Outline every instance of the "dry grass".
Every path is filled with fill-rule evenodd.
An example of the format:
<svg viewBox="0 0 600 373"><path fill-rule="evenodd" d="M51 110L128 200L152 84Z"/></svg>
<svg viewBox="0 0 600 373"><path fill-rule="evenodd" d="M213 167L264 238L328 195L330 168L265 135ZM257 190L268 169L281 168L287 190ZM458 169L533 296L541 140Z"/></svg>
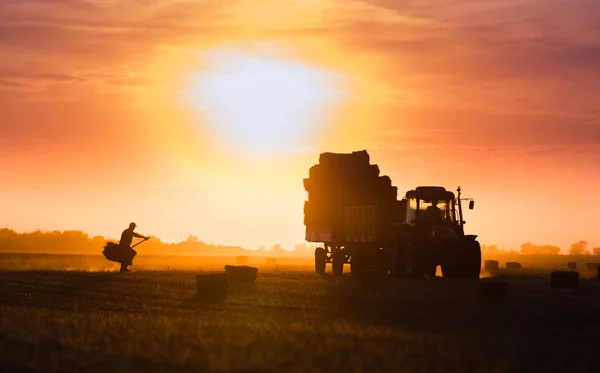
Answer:
<svg viewBox="0 0 600 373"><path fill-rule="evenodd" d="M358 279L346 275L341 278L319 277L312 273L312 267L284 266L277 269L261 268L256 285L234 285L226 302L211 304L195 301L195 271L140 271L129 274L102 272L56 271L0 272L0 362L10 371L163 372L235 371L240 372L443 372L592 371L596 347L593 342L599 332L600 282L583 279L579 288L562 290L550 289L546 275L502 273L503 280L508 282L507 300L500 304L487 304L478 300L478 281L445 280L415 281L386 279L377 294L364 289Z"/></svg>

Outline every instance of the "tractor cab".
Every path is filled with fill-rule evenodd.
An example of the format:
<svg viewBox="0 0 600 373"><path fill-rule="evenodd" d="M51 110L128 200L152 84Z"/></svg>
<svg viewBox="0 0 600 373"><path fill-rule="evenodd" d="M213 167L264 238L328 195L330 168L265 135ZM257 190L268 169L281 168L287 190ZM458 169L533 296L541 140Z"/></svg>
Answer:
<svg viewBox="0 0 600 373"><path fill-rule="evenodd" d="M452 225L461 229L465 222L462 218L462 200L470 200L469 209L473 209L475 202L471 199L464 199L460 197L461 191L460 187L457 189L458 197L452 192L447 190L443 187L437 186L420 186L407 192L403 201L405 206L404 223L411 226L423 223L435 223Z"/></svg>

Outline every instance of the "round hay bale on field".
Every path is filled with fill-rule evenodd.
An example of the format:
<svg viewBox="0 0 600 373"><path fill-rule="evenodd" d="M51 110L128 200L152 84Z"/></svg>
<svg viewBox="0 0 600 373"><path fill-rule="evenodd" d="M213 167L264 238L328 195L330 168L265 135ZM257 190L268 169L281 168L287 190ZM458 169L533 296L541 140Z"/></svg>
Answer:
<svg viewBox="0 0 600 373"><path fill-rule="evenodd" d="M553 288L569 288L578 286L579 282L579 272L575 271L553 271L550 276L550 286Z"/></svg>
<svg viewBox="0 0 600 373"><path fill-rule="evenodd" d="M522 269L522 267L521 263L517 262L506 262L505 266L507 270L508 269Z"/></svg>
<svg viewBox="0 0 600 373"><path fill-rule="evenodd" d="M248 256L237 256L236 261L237 265L244 265L248 264Z"/></svg>
<svg viewBox="0 0 600 373"><path fill-rule="evenodd" d="M276 258L266 258L265 264L267 265L271 265L272 266L276 265Z"/></svg>
<svg viewBox="0 0 600 373"><path fill-rule="evenodd" d="M577 263L575 262L569 262L568 264L568 268L571 269L576 269L577 267Z"/></svg>
<svg viewBox="0 0 600 373"><path fill-rule="evenodd" d="M499 262L495 260L485 260L484 263L484 268L486 272L490 273L497 272L499 269Z"/></svg>
<svg viewBox="0 0 600 373"><path fill-rule="evenodd" d="M196 298L201 300L220 301L227 298L229 285L229 275L226 273L209 273L205 274L196 274Z"/></svg>
<svg viewBox="0 0 600 373"><path fill-rule="evenodd" d="M229 280L232 282L251 283L256 281L258 269L254 267L244 266L232 266L226 265L225 270L229 276Z"/></svg>
<svg viewBox="0 0 600 373"><path fill-rule="evenodd" d="M597 271L600 266L600 264L599 263L595 263L591 262L593 263L586 263L586 270L592 272L593 272Z"/></svg>
<svg viewBox="0 0 600 373"><path fill-rule="evenodd" d="M480 281L478 297L483 301L488 302L503 302L506 297L507 283L502 281L484 279Z"/></svg>

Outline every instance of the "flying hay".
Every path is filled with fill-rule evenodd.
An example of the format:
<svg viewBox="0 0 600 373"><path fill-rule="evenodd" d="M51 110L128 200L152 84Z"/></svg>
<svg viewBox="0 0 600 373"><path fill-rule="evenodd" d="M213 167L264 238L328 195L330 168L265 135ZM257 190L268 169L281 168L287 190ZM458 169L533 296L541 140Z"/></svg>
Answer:
<svg viewBox="0 0 600 373"><path fill-rule="evenodd" d="M229 276L229 280L232 282L249 283L253 283L256 281L258 269L254 267L244 266L234 266L226 265L225 270Z"/></svg>
<svg viewBox="0 0 600 373"><path fill-rule="evenodd" d="M579 272L575 271L553 271L550 276L550 287L555 288L570 288L578 286L579 282Z"/></svg>
<svg viewBox="0 0 600 373"><path fill-rule="evenodd" d="M124 264L125 265L132 265L133 260L137 253L135 250L131 249L123 248L116 243L112 242L107 242L103 250L103 254L107 260Z"/></svg>

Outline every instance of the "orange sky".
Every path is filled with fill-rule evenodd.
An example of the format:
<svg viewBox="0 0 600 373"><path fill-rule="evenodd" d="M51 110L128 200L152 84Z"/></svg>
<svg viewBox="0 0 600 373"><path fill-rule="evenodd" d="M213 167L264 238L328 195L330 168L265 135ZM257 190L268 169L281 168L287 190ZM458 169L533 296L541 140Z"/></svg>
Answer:
<svg viewBox="0 0 600 373"><path fill-rule="evenodd" d="M467 213L468 231L480 235L480 242L515 248L525 241L555 244L564 248L581 238L600 246L600 232L597 228L600 148L600 52L599 3L590 1L392 1L280 0L221 2L214 1L64 0L0 0L0 225L20 231L78 229L97 235L118 236L131 220L139 225L138 231L168 240L184 239L192 233L204 241L249 247L279 243L288 248L303 241L302 209L305 193L301 182L322 151L369 150L371 158L402 192L420 185L462 186L465 195L476 199L476 209Z"/></svg>

